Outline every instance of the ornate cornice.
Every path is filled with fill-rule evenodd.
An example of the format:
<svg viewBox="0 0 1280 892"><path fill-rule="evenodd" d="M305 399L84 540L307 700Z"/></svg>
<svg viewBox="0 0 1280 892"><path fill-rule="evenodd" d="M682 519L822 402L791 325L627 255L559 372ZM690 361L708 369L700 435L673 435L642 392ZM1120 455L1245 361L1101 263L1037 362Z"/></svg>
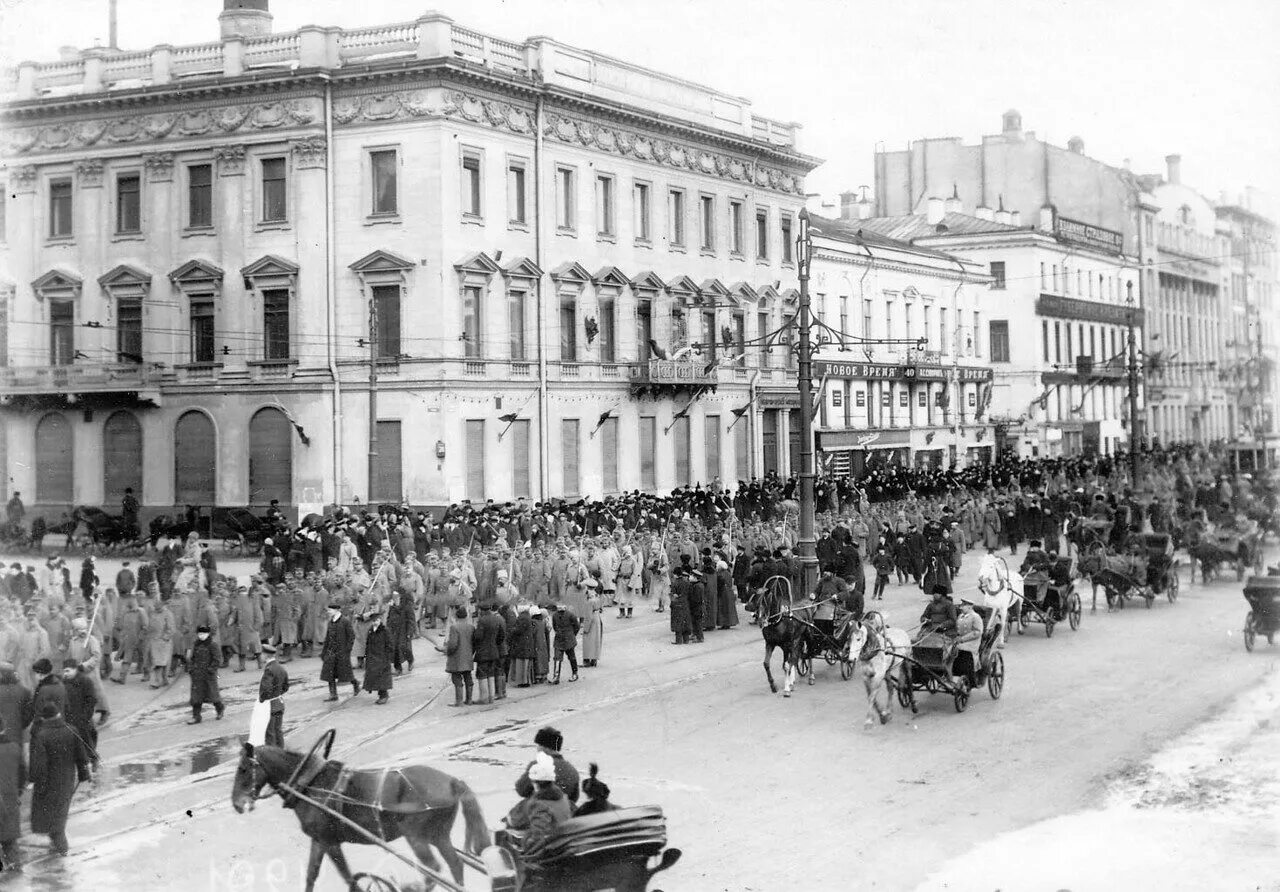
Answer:
<svg viewBox="0 0 1280 892"><path fill-rule="evenodd" d="M148 183L154 183L171 182L173 177L174 157L172 153L155 153L144 156L144 164Z"/></svg>
<svg viewBox="0 0 1280 892"><path fill-rule="evenodd" d="M98 158L82 159L76 163L75 170L78 185L82 188L100 188L103 182L104 164L103 160Z"/></svg>
<svg viewBox="0 0 1280 892"><path fill-rule="evenodd" d="M218 175L225 177L240 176L244 174L245 164L245 147L242 145L222 146L215 150L214 154Z"/></svg>
<svg viewBox="0 0 1280 892"><path fill-rule="evenodd" d="M37 153L164 141L170 139L217 136L241 132L267 131L315 125L323 121L323 101L316 96L267 102L245 103L215 107L27 127L7 127L0 139L0 154L15 156Z"/></svg>
<svg viewBox="0 0 1280 892"><path fill-rule="evenodd" d="M324 138L316 136L294 141L290 144L295 163L299 169L324 168L327 163L327 146Z"/></svg>

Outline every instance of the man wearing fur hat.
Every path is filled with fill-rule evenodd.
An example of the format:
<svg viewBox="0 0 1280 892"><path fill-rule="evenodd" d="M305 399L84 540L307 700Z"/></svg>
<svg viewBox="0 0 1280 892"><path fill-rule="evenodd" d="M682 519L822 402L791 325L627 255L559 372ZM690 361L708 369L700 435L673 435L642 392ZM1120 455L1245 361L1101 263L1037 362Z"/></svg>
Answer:
<svg viewBox="0 0 1280 892"><path fill-rule="evenodd" d="M577 770L561 753L564 740L563 736L557 729L547 726L538 730L534 741L537 748L537 758L549 759L554 769L554 782L573 805L577 802L580 794L580 776ZM522 797L528 797L534 789L530 775L530 771L537 762L532 760L515 784L515 792Z"/></svg>

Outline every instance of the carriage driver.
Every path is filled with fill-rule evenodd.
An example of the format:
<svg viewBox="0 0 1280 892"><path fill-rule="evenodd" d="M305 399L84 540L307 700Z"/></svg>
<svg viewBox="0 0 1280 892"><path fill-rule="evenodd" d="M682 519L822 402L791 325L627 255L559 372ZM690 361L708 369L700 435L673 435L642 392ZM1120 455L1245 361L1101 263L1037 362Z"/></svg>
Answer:
<svg viewBox="0 0 1280 892"><path fill-rule="evenodd" d="M956 641L958 648L953 668L953 674L967 679L970 687L977 687L977 673L978 653L985 626L984 620L977 612L972 601L967 598L962 598L956 623Z"/></svg>
<svg viewBox="0 0 1280 892"><path fill-rule="evenodd" d="M932 599L925 609L921 616L920 633L917 640L928 634L936 632L946 635L954 635L957 627L957 612L945 585L938 584L933 587Z"/></svg>
<svg viewBox="0 0 1280 892"><path fill-rule="evenodd" d="M842 603L847 594L848 587L844 580L834 575L833 569L827 568L822 574L811 600L817 602L813 623L828 638L834 638L835 612L837 603Z"/></svg>

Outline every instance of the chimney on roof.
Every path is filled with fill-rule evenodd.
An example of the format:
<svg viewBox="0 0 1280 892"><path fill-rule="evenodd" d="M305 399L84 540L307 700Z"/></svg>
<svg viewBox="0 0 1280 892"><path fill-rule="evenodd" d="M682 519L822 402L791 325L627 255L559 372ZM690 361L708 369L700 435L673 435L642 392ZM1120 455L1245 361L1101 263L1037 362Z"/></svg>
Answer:
<svg viewBox="0 0 1280 892"><path fill-rule="evenodd" d="M265 36L272 33L273 17L269 10L269 0L224 0L224 8L219 17L222 41L234 37L247 38Z"/></svg>
<svg viewBox="0 0 1280 892"><path fill-rule="evenodd" d="M963 206L961 200L958 195L958 186L953 183L953 195L946 200L945 205L945 211L948 213L961 213Z"/></svg>
<svg viewBox="0 0 1280 892"><path fill-rule="evenodd" d="M840 219L845 220L850 220L857 217L858 192L853 191L840 192Z"/></svg>
<svg viewBox="0 0 1280 892"><path fill-rule="evenodd" d="M1002 134L1008 137L1020 138L1022 134L1022 118L1019 112L1015 109L1010 109L1004 113L1002 120Z"/></svg>
<svg viewBox="0 0 1280 892"><path fill-rule="evenodd" d="M1046 232L1054 232L1055 211L1054 207L1050 205L1045 205L1041 207L1039 214L1039 230Z"/></svg>
<svg viewBox="0 0 1280 892"><path fill-rule="evenodd" d="M995 214L995 222L1004 225L1011 225L1011 216L1010 212L1006 210L1003 204L1003 196L1001 195L998 200L998 207Z"/></svg>
<svg viewBox="0 0 1280 892"><path fill-rule="evenodd" d="M1017 227L1021 227L1021 216L1019 210L1010 211L1010 225Z"/></svg>
<svg viewBox="0 0 1280 892"><path fill-rule="evenodd" d="M1170 154L1165 157L1167 168L1167 179L1170 184L1180 184L1181 180L1181 154Z"/></svg>
<svg viewBox="0 0 1280 892"><path fill-rule="evenodd" d="M994 221L994 211L989 207L983 205L975 208L975 216L979 219L987 221Z"/></svg>
<svg viewBox="0 0 1280 892"><path fill-rule="evenodd" d="M857 202L857 219L862 220L871 218L874 206L872 202L864 199Z"/></svg>
<svg viewBox="0 0 1280 892"><path fill-rule="evenodd" d="M931 196L927 200L927 214L926 218L929 225L935 225L941 222L945 213L945 208L943 199Z"/></svg>

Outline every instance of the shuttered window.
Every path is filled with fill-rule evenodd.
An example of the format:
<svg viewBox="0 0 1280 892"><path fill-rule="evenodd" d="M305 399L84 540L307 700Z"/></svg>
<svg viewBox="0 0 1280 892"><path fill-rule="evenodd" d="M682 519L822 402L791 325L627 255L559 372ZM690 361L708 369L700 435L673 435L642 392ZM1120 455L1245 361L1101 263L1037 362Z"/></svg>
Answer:
<svg viewBox="0 0 1280 892"><path fill-rule="evenodd" d="M249 503L256 505L265 505L275 498L285 505L292 504L292 426L283 412L274 408L267 407L260 410L251 418L249 429L250 450L249 467Z"/></svg>
<svg viewBox="0 0 1280 892"><path fill-rule="evenodd" d="M512 439L513 459L513 495L518 498L523 497L528 498L532 496L531 485L530 448L531 422L526 419L513 422L509 435Z"/></svg>
<svg viewBox="0 0 1280 892"><path fill-rule="evenodd" d="M616 493L619 489L618 458L618 418L610 418L605 421L600 430L599 435L602 453L602 461L603 489L605 493Z"/></svg>
<svg viewBox="0 0 1280 892"><path fill-rule="evenodd" d="M737 420L734 430L734 446L736 462L736 474L738 480L745 481L750 480L750 454L749 427L746 419Z"/></svg>
<svg viewBox="0 0 1280 892"><path fill-rule="evenodd" d="M73 499L74 465L73 452L73 437L70 424L62 414L52 413L43 417L37 425L35 450L36 470L36 501L43 503L70 503Z"/></svg>
<svg viewBox="0 0 1280 892"><path fill-rule="evenodd" d="M476 503L485 501L485 420L467 420L465 424L466 460L466 497Z"/></svg>
<svg viewBox="0 0 1280 892"><path fill-rule="evenodd" d="M639 453L641 490L649 492L656 490L656 419L652 417L641 417L640 422L640 448Z"/></svg>
<svg viewBox="0 0 1280 892"><path fill-rule="evenodd" d="M721 442L720 415L707 415L704 420L705 465L704 480L709 483L721 475Z"/></svg>
<svg viewBox="0 0 1280 892"><path fill-rule="evenodd" d="M375 490L371 497L373 501L389 503L399 503L402 498L402 470L401 421L378 421L376 426L378 442L378 451L374 482Z"/></svg>
<svg viewBox="0 0 1280 892"><path fill-rule="evenodd" d="M118 505L124 497L126 489L133 488L135 498L142 499L144 456L141 425L133 414L121 410L112 414L105 423L103 433L104 481L104 502L109 505Z"/></svg>
<svg viewBox="0 0 1280 892"><path fill-rule="evenodd" d="M675 465L675 486L689 485L690 481L690 422L687 416L675 420L672 430Z"/></svg>
<svg viewBox="0 0 1280 892"><path fill-rule="evenodd" d="M580 489L579 448L579 421L575 419L563 419L561 426L562 480L563 495L567 498L579 496Z"/></svg>
<svg viewBox="0 0 1280 892"><path fill-rule="evenodd" d="M182 505L213 505L216 500L216 436L213 423L207 415L198 411L189 411L180 416L175 427L174 441L175 457L175 503Z"/></svg>

